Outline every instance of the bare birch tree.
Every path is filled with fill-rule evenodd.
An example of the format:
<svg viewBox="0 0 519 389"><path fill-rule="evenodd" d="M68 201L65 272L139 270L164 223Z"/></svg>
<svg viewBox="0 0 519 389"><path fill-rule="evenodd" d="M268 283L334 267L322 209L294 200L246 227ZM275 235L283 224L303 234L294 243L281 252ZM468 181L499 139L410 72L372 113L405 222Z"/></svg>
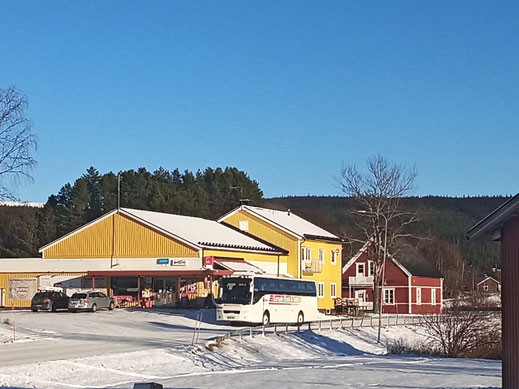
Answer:
<svg viewBox="0 0 519 389"><path fill-rule="evenodd" d="M407 231L407 227L417 220L416 213L401 209L400 200L411 193L417 174L416 169L390 162L379 154L367 159L367 172L361 172L353 165L342 165L338 182L343 193L347 196L355 198L357 202L356 223L358 228L361 232L361 238L347 237L351 240L363 243L371 240L370 249L374 267L374 307L377 313L379 309L379 301L384 255L397 254L396 246L399 239L412 236Z"/></svg>
<svg viewBox="0 0 519 389"><path fill-rule="evenodd" d="M25 111L27 107L27 99L14 86L6 89L0 89L0 200L5 199L15 199L14 192L8 188L23 179L32 179L30 173L36 164L32 154L36 147L36 137L32 131L32 123L30 119L26 117Z"/></svg>

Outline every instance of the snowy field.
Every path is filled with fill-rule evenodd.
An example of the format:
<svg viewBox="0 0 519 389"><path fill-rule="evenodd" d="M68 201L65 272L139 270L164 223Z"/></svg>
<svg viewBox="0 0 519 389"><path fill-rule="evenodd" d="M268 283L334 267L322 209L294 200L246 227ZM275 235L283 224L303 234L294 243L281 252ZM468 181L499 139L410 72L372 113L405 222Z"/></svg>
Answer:
<svg viewBox="0 0 519 389"><path fill-rule="evenodd" d="M226 341L216 345L211 339L237 327L219 326L214 320L214 311L205 310L199 345L191 346L196 311L116 310L94 313L50 313L15 312L16 338L14 342L12 328L13 316L12 312L0 312L0 387L25 388L132 388L135 382L160 382L167 388L196 388L238 386L242 388L307 388L319 386L330 386L348 388L501 388L501 366L499 361L433 358L409 355L386 355L386 348L376 343L376 329L306 331L295 334L246 337ZM419 328L405 327L383 329L383 340L404 339L409 342L419 342L425 338Z"/></svg>

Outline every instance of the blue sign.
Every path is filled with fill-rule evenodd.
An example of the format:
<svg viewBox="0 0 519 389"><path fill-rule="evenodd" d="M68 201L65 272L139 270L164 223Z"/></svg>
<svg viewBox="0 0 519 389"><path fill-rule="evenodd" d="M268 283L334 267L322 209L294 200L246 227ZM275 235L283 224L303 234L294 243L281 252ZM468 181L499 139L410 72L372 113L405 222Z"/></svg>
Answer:
<svg viewBox="0 0 519 389"><path fill-rule="evenodd" d="M169 263L169 258L159 258L156 263L160 265L168 265Z"/></svg>

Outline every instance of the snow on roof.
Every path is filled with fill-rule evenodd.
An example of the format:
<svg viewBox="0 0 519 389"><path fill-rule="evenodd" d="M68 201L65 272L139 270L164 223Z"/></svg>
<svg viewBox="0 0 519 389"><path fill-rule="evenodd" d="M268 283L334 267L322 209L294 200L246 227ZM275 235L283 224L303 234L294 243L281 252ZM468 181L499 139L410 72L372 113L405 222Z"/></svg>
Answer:
<svg viewBox="0 0 519 389"><path fill-rule="evenodd" d="M40 202L19 201L0 201L0 206L19 207L28 207L43 208L45 204L46 203Z"/></svg>
<svg viewBox="0 0 519 389"><path fill-rule="evenodd" d="M270 246L215 221L196 217L171 214L140 210L125 208L121 208L122 213L135 217L153 226L157 227L167 233L176 236L193 244L198 246L216 248L241 248L249 250L255 250L276 252L279 251Z"/></svg>
<svg viewBox="0 0 519 389"><path fill-rule="evenodd" d="M263 270L252 264L244 260L233 260L216 258L214 262L226 269L231 270L235 273L241 273L246 272L254 274L258 274L265 273Z"/></svg>
<svg viewBox="0 0 519 389"><path fill-rule="evenodd" d="M289 211L282 211L265 208L244 205L242 208L265 219L266 219L275 224L276 224L298 236L312 236L316 238L327 238L335 240L339 240L340 238Z"/></svg>

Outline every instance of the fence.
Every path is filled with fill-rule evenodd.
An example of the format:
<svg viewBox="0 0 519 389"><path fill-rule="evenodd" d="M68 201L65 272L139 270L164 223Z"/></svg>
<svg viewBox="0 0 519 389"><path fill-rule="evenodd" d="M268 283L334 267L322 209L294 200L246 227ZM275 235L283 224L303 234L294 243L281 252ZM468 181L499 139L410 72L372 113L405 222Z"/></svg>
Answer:
<svg viewBox="0 0 519 389"><path fill-rule="evenodd" d="M364 316L358 317L333 318L308 322L301 324L272 324L265 326L248 327L228 332L222 337L225 339L236 337L241 339L244 336L264 335L265 336L271 334L275 335L283 333L287 334L307 330L353 329L364 327L379 327L379 316ZM385 327L409 325L419 325L424 323L426 317L431 317L431 315L385 315L381 317L380 325ZM439 317L442 315L433 315Z"/></svg>

